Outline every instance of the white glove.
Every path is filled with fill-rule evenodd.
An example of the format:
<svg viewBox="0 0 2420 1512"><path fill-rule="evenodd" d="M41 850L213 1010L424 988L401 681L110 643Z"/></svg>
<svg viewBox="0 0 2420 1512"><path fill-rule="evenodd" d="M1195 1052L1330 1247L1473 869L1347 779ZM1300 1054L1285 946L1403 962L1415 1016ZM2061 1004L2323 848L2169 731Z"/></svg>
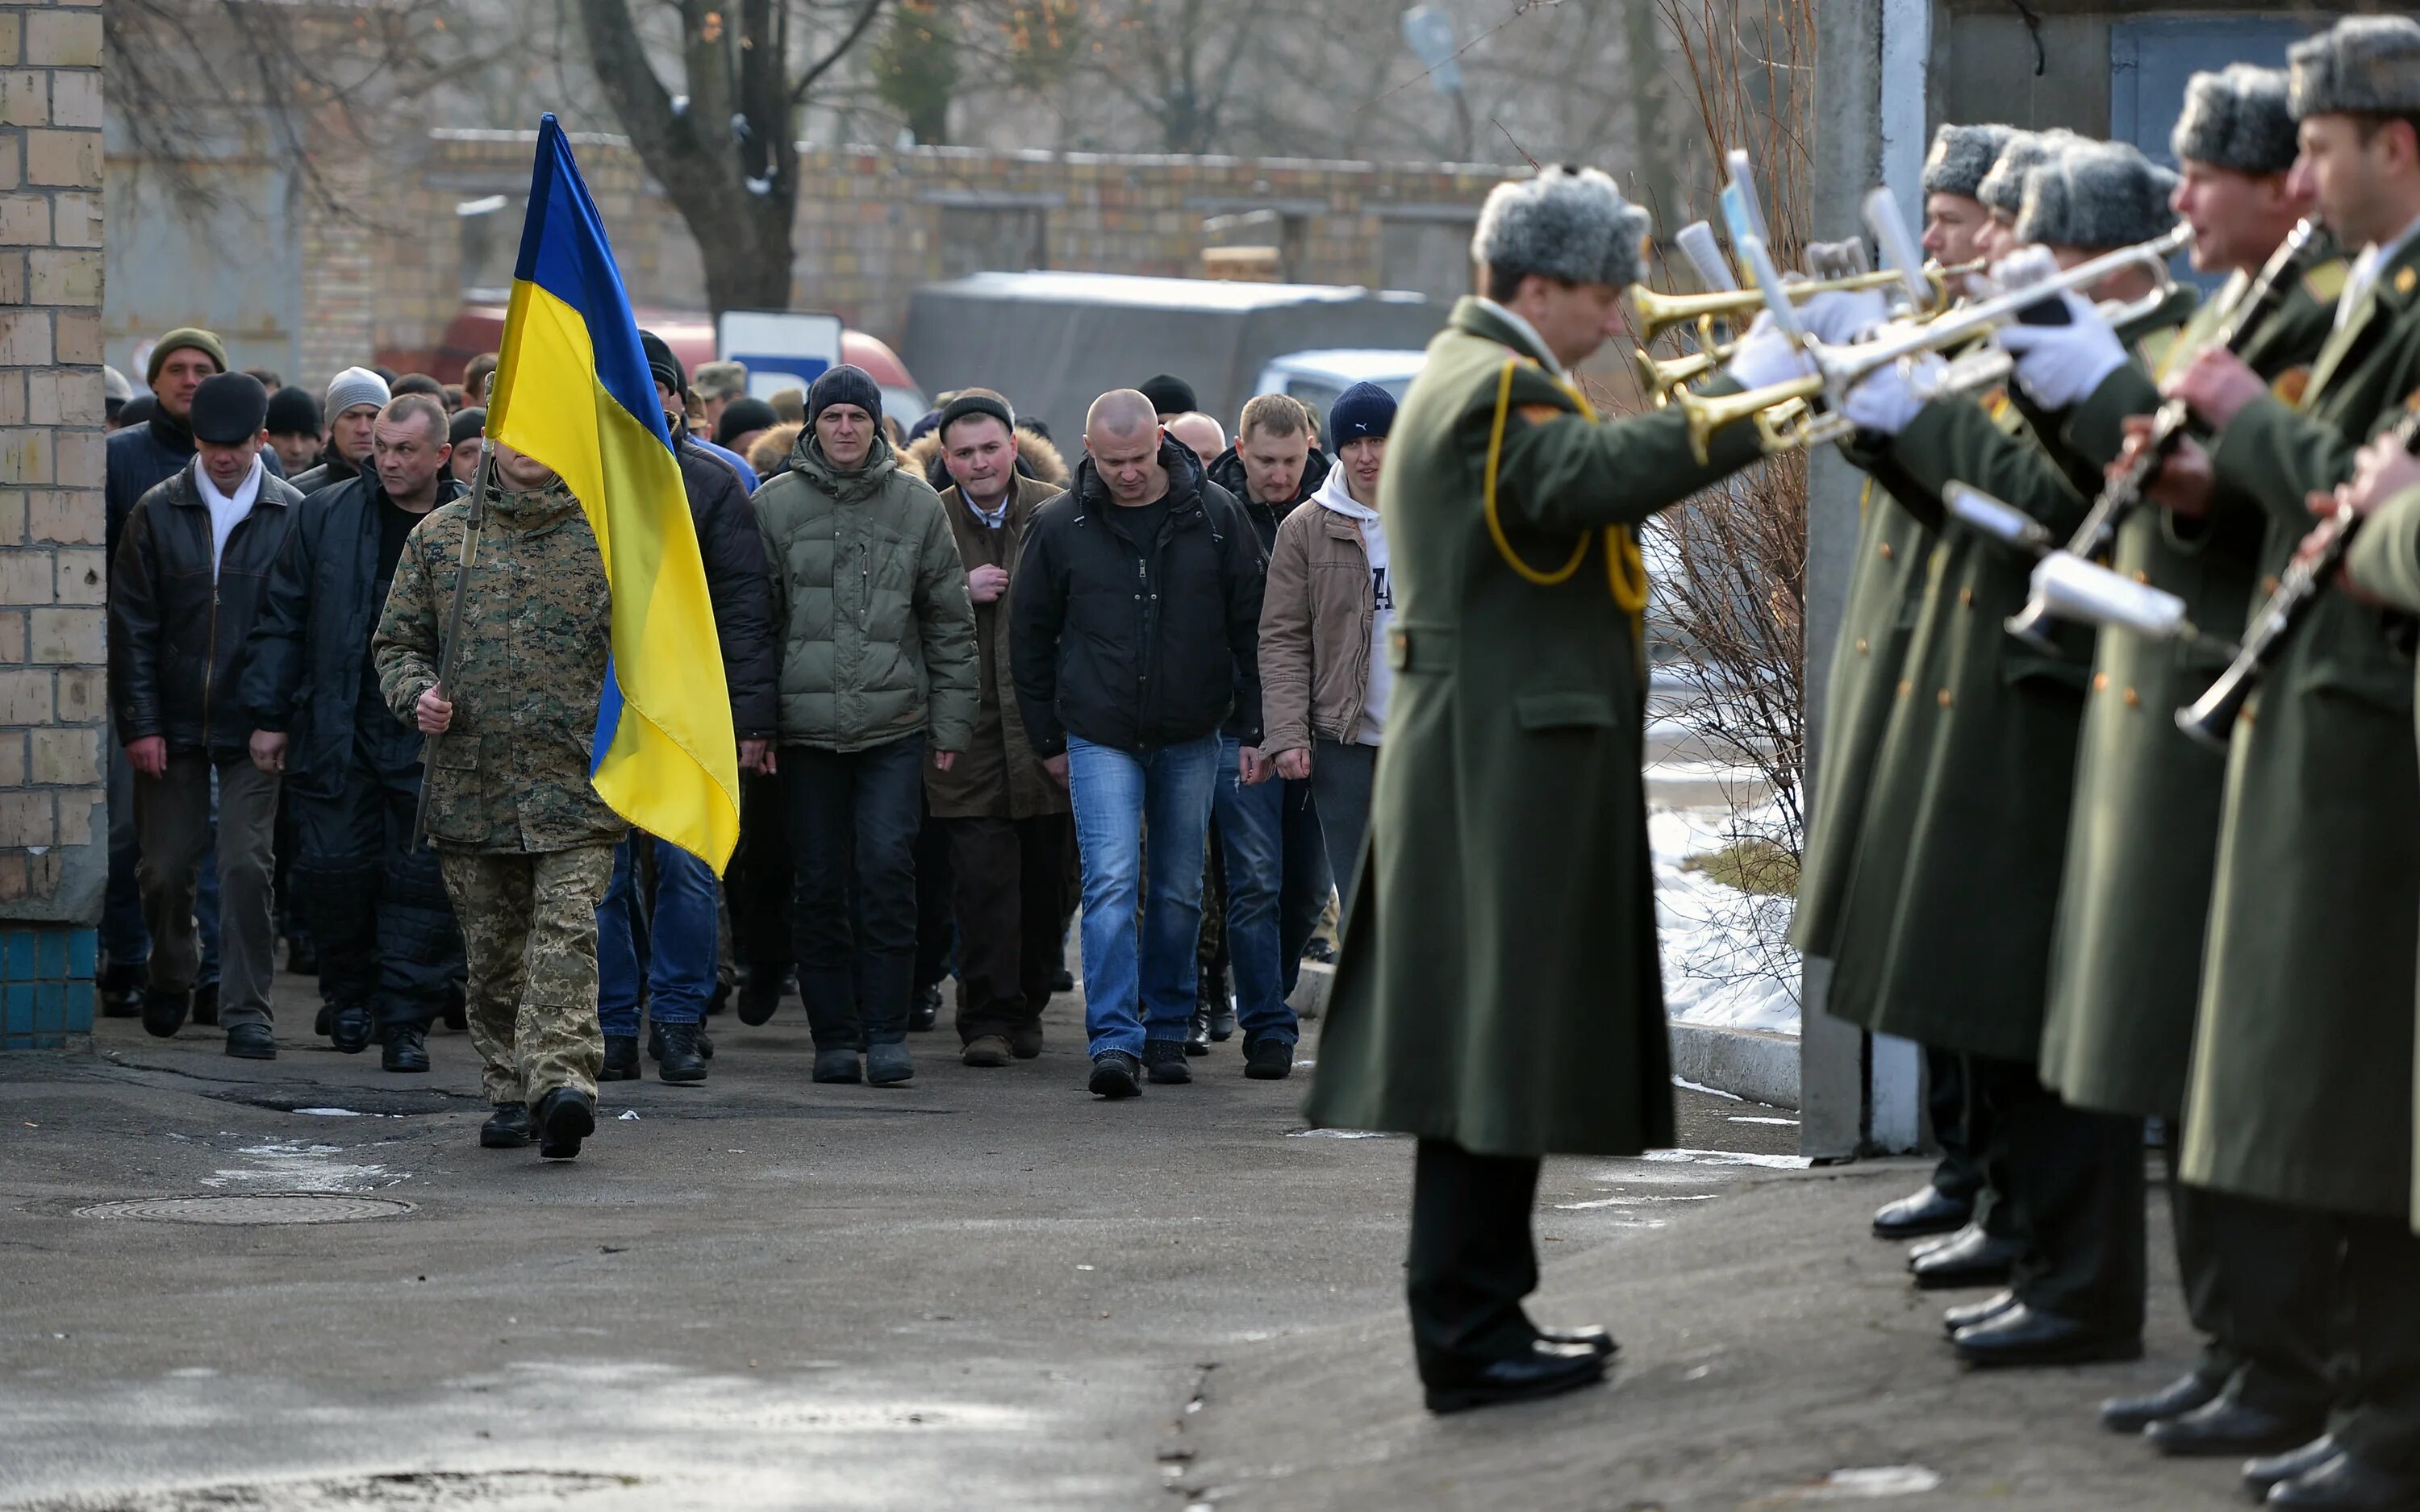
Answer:
<svg viewBox="0 0 2420 1512"><path fill-rule="evenodd" d="M1851 390L1845 401L1844 415L1859 429L1897 438L1927 405L1930 395L1938 385L1945 363L1938 355L1928 354L1912 364L1895 364L1882 368Z"/></svg>
<svg viewBox="0 0 2420 1512"><path fill-rule="evenodd" d="M1888 308L1882 292L1877 290L1819 294L1798 304L1799 320L1807 332L1826 345L1845 345L1863 338L1867 332L1888 318Z"/></svg>
<svg viewBox="0 0 2420 1512"><path fill-rule="evenodd" d="M1997 331L1998 343L2017 359L2015 372L2018 382L2036 404L2049 410L2065 410L2082 402L2128 361L2126 350L2113 330L2090 304L2072 290L2061 295L2070 318L2064 326L2009 324Z"/></svg>
<svg viewBox="0 0 2420 1512"><path fill-rule="evenodd" d="M1797 347L1795 342L1774 323L1770 311L1762 312L1738 342L1723 372L1744 389L1758 389L1812 375L1813 369Z"/></svg>

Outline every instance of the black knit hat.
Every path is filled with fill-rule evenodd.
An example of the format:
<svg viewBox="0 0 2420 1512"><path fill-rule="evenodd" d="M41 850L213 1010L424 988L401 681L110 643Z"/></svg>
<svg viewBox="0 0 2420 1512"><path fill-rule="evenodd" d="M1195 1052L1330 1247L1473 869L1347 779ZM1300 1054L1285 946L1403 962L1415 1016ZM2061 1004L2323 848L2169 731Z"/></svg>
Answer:
<svg viewBox="0 0 2420 1512"><path fill-rule="evenodd" d="M1182 378L1163 374L1153 378L1139 385L1140 391L1153 403L1156 412L1161 415L1177 414L1199 410L1200 407L1193 388Z"/></svg>
<svg viewBox="0 0 2420 1512"><path fill-rule="evenodd" d="M667 344L654 332L642 330L639 335L651 376L659 384L670 390L677 399L687 389L686 376L680 363Z"/></svg>
<svg viewBox="0 0 2420 1512"><path fill-rule="evenodd" d="M240 443L259 434L264 427L270 399L265 386L246 373L218 373L203 381L194 392L188 424L197 440L225 445Z"/></svg>
<svg viewBox="0 0 2420 1512"><path fill-rule="evenodd" d="M1364 438L1387 438L1399 405L1392 394L1377 384L1361 380L1345 389L1335 400L1328 413L1326 440L1329 450L1341 449L1347 441Z"/></svg>
<svg viewBox="0 0 2420 1512"><path fill-rule="evenodd" d="M766 400L751 396L743 396L728 401L717 420L714 438L716 444L729 448L737 438L752 431L768 429L781 422Z"/></svg>
<svg viewBox="0 0 2420 1512"><path fill-rule="evenodd" d="M976 416L987 416L998 420L1006 431L1013 433L1016 427L1014 413L1005 403L988 393L970 393L960 394L940 410L936 428L943 434L945 440L948 427L958 421Z"/></svg>
<svg viewBox="0 0 2420 1512"><path fill-rule="evenodd" d="M880 391L873 378L862 369L851 364L843 363L830 367L817 377L808 390L806 403L806 422L812 426L823 409L836 404L855 405L878 422L883 412Z"/></svg>
<svg viewBox="0 0 2420 1512"><path fill-rule="evenodd" d="M318 397L300 387L289 385L280 389L270 397L267 409L266 427L272 435L320 435L325 431Z"/></svg>
<svg viewBox="0 0 2420 1512"><path fill-rule="evenodd" d="M448 443L458 445L482 434L484 430L486 411L483 408L467 407L452 416L448 428Z"/></svg>

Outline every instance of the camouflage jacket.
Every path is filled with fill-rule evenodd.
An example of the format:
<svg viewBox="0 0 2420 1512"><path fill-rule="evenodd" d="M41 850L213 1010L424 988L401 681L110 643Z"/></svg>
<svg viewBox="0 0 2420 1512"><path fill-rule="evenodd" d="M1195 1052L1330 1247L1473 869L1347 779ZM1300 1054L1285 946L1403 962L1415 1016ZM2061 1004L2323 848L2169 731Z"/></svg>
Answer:
<svg viewBox="0 0 2420 1512"><path fill-rule="evenodd" d="M578 501L559 482L544 491L522 494L490 492L465 608L458 671L448 691L454 708L452 726L439 748L428 805L430 839L442 848L485 853L550 852L618 840L627 827L590 786L592 743L610 648L611 596L596 540ZM411 721L420 696L435 683L469 515L468 500L438 507L410 534L373 643L381 696L397 717Z"/></svg>

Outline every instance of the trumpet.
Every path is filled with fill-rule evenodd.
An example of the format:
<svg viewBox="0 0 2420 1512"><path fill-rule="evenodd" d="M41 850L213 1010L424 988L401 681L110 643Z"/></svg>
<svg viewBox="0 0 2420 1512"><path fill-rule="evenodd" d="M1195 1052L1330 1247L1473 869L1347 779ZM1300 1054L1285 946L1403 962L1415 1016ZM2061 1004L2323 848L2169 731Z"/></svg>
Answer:
<svg viewBox="0 0 2420 1512"><path fill-rule="evenodd" d="M1634 359L1643 392L1647 393L1656 408L1668 407L1674 393L1711 373L1729 358L1732 348L1726 343L1671 359L1657 360L1644 347L1635 348Z"/></svg>
<svg viewBox="0 0 2420 1512"><path fill-rule="evenodd" d="M2142 267L2157 272L2160 286L2135 301L2102 308L2111 324L2124 324L2154 315L2174 290L2167 259L2192 242L2191 227L2180 224L2168 233L2139 245L2115 250L1995 298L1953 309L1931 320L1881 338L1832 347L1811 338L1802 338L1802 348L1816 371L1807 377L1713 399L1685 392L1676 399L1688 416L1691 445L1701 465L1709 458L1714 436L1728 425L1796 400L1809 406L1805 422L1781 428L1782 450L1845 439L1854 429L1838 411L1848 393L1879 371L1982 337L2011 321L2033 318L2036 309L2046 307L2057 322L2066 318L2057 299L2066 292L2086 289L2119 272ZM1786 330L1797 325L1786 296L1767 287L1767 304ZM1760 245L1746 250L1762 284L1771 261ZM1822 400L1824 413L1812 409Z"/></svg>
<svg viewBox="0 0 2420 1512"><path fill-rule="evenodd" d="M1677 327L1705 319L1728 319L1754 314L1768 302L1761 291L1746 289L1686 295L1664 294L1639 285L1630 290L1641 344L1650 343ZM1788 298L1795 303L1822 294L1880 290L1903 282L1902 275L1894 270L1878 270L1859 275L1824 281L1804 281L1785 284Z"/></svg>

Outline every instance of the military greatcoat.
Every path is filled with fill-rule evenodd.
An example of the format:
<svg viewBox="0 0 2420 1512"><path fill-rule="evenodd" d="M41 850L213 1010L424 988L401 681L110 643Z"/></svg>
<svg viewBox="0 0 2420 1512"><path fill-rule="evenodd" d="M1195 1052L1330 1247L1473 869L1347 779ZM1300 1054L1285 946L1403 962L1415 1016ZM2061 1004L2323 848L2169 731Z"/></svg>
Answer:
<svg viewBox="0 0 2420 1512"><path fill-rule="evenodd" d="M1546 366L1550 356L1486 302L1465 298L1436 339L1395 421L1382 491L1397 603L1388 653L1396 676L1358 886L1349 914L1308 1116L1317 1125L1411 1133L1488 1154L1632 1153L1673 1140L1668 1056L1643 796L1642 574L1626 529L1756 458L1754 427L1732 426L1715 440L1711 466L1694 461L1678 409L1600 424Z"/></svg>
<svg viewBox="0 0 2420 1512"><path fill-rule="evenodd" d="M2414 949L2420 949L2420 754L2414 754L2412 667L2389 642L2382 610L2328 593L2265 677L2234 732L2186 1121L2183 1176L2198 1185L2342 1212L2405 1216L2412 1200ZM2397 255L2319 354L2300 413L2274 396L2254 401L2220 434L2211 457L2223 495L2256 500L2268 519L2263 573L2281 573L2312 523L2304 499L2348 478L2358 443L2394 419L2420 386L2420 242Z"/></svg>

